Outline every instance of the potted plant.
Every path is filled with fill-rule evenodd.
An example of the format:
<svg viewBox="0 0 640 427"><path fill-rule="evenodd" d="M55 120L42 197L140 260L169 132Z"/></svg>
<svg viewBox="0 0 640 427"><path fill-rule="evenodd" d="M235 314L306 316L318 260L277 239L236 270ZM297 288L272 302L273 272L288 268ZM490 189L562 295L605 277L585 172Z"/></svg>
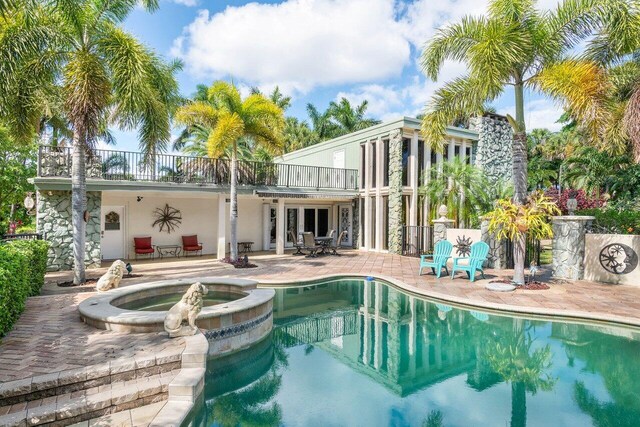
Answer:
<svg viewBox="0 0 640 427"><path fill-rule="evenodd" d="M553 215L559 215L560 211L555 203L541 192L536 192L528 196L524 204L518 205L509 199L498 200L494 210L484 216L489 222L489 232L494 233L497 239L511 239L514 244L514 270L513 283L520 286L525 283L524 262L526 241L527 235L536 240L552 238L553 233L549 218Z"/></svg>

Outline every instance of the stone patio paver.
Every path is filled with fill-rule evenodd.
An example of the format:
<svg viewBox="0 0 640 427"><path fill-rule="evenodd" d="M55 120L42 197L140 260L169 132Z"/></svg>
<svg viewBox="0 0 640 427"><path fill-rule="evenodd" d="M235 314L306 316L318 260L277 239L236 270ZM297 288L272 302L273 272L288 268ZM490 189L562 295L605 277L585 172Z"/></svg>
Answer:
<svg viewBox="0 0 640 427"><path fill-rule="evenodd" d="M483 281L471 282L459 276L454 281L446 277L437 280L432 274L418 275L418 259L393 255L346 250L341 257L331 256L308 258L286 254L281 256L255 254L249 258L260 267L253 269L235 269L210 257L183 258L159 261L133 261L135 277L123 279L122 286L176 277L197 277L208 276L252 278L263 282L280 283L303 281L330 275L374 275L400 283L407 290L433 298L489 308L516 310L525 312L562 314L569 317L588 317L613 320L631 325L640 326L640 286L608 285L582 281L551 284L551 289L544 291L518 291L510 293L499 293L486 290ZM94 294L93 285L81 287L60 287L55 284L71 279L71 272L48 273L42 296L29 298L26 309L12 331L0 343L0 382L42 374L92 365L107 360L157 354L172 347L184 345L181 339L169 340L159 334L126 334L99 330L84 324L78 316L77 307L80 302ZM488 277L510 277L511 271L488 271ZM106 269L106 265L100 269L88 271L88 277L98 278Z"/></svg>

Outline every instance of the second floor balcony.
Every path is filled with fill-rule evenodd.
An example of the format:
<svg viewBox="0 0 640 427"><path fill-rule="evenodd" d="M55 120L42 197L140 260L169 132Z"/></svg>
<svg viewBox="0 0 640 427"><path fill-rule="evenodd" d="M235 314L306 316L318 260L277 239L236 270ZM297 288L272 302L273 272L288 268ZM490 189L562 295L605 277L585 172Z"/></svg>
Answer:
<svg viewBox="0 0 640 427"><path fill-rule="evenodd" d="M145 155L139 152L96 149L86 155L86 178L113 181L127 181L193 184L207 186L229 186L231 181L231 161L227 159L218 159L165 154ZM295 188L310 189L358 190L358 171L353 169L344 169L277 163L270 163L238 160L237 183L242 186ZM52 177L71 178L72 147L40 146L38 150L38 177Z"/></svg>

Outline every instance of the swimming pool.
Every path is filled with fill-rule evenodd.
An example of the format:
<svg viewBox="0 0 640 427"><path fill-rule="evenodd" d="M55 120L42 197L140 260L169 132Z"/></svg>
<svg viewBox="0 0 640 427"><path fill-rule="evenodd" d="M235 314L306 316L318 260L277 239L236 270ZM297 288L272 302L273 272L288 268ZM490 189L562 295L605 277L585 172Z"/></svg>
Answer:
<svg viewBox="0 0 640 427"><path fill-rule="evenodd" d="M636 330L606 325L588 325L546 320L531 320L504 315L458 309L444 304L436 304L405 293L380 281L340 280L315 285L291 288L277 288L274 303L274 329L269 338L243 352L209 361L203 403L191 418L195 425L376 426L588 426L592 425L635 426L640 422L640 335Z"/></svg>

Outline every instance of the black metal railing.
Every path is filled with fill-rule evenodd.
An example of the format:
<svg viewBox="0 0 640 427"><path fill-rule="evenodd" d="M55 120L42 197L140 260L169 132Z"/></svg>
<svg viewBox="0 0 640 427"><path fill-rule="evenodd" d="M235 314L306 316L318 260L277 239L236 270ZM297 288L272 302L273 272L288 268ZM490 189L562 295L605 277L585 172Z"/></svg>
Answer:
<svg viewBox="0 0 640 427"><path fill-rule="evenodd" d="M17 240L42 240L43 236L38 233L20 233L18 234L8 234L0 235L0 242L7 242Z"/></svg>
<svg viewBox="0 0 640 427"><path fill-rule="evenodd" d="M432 253L434 244L433 239L433 226L402 226L402 239L401 241L402 255L407 256L418 256L429 253Z"/></svg>
<svg viewBox="0 0 640 427"><path fill-rule="evenodd" d="M541 243L539 240L527 239L526 243L525 252L525 268L528 268L531 264L535 259L536 265L540 265L541 254L542 250ZM513 244L513 240L505 240L506 262L506 269L514 269Z"/></svg>
<svg viewBox="0 0 640 427"><path fill-rule="evenodd" d="M225 185L229 185L231 181L231 161L227 159L218 159L165 154L146 155L136 152L97 149L87 156L86 161L87 178L117 181L138 181ZM342 169L326 167L259 162L238 160L237 181L239 185L358 190L358 171L354 169ZM71 177L72 147L40 146L38 152L38 177Z"/></svg>

